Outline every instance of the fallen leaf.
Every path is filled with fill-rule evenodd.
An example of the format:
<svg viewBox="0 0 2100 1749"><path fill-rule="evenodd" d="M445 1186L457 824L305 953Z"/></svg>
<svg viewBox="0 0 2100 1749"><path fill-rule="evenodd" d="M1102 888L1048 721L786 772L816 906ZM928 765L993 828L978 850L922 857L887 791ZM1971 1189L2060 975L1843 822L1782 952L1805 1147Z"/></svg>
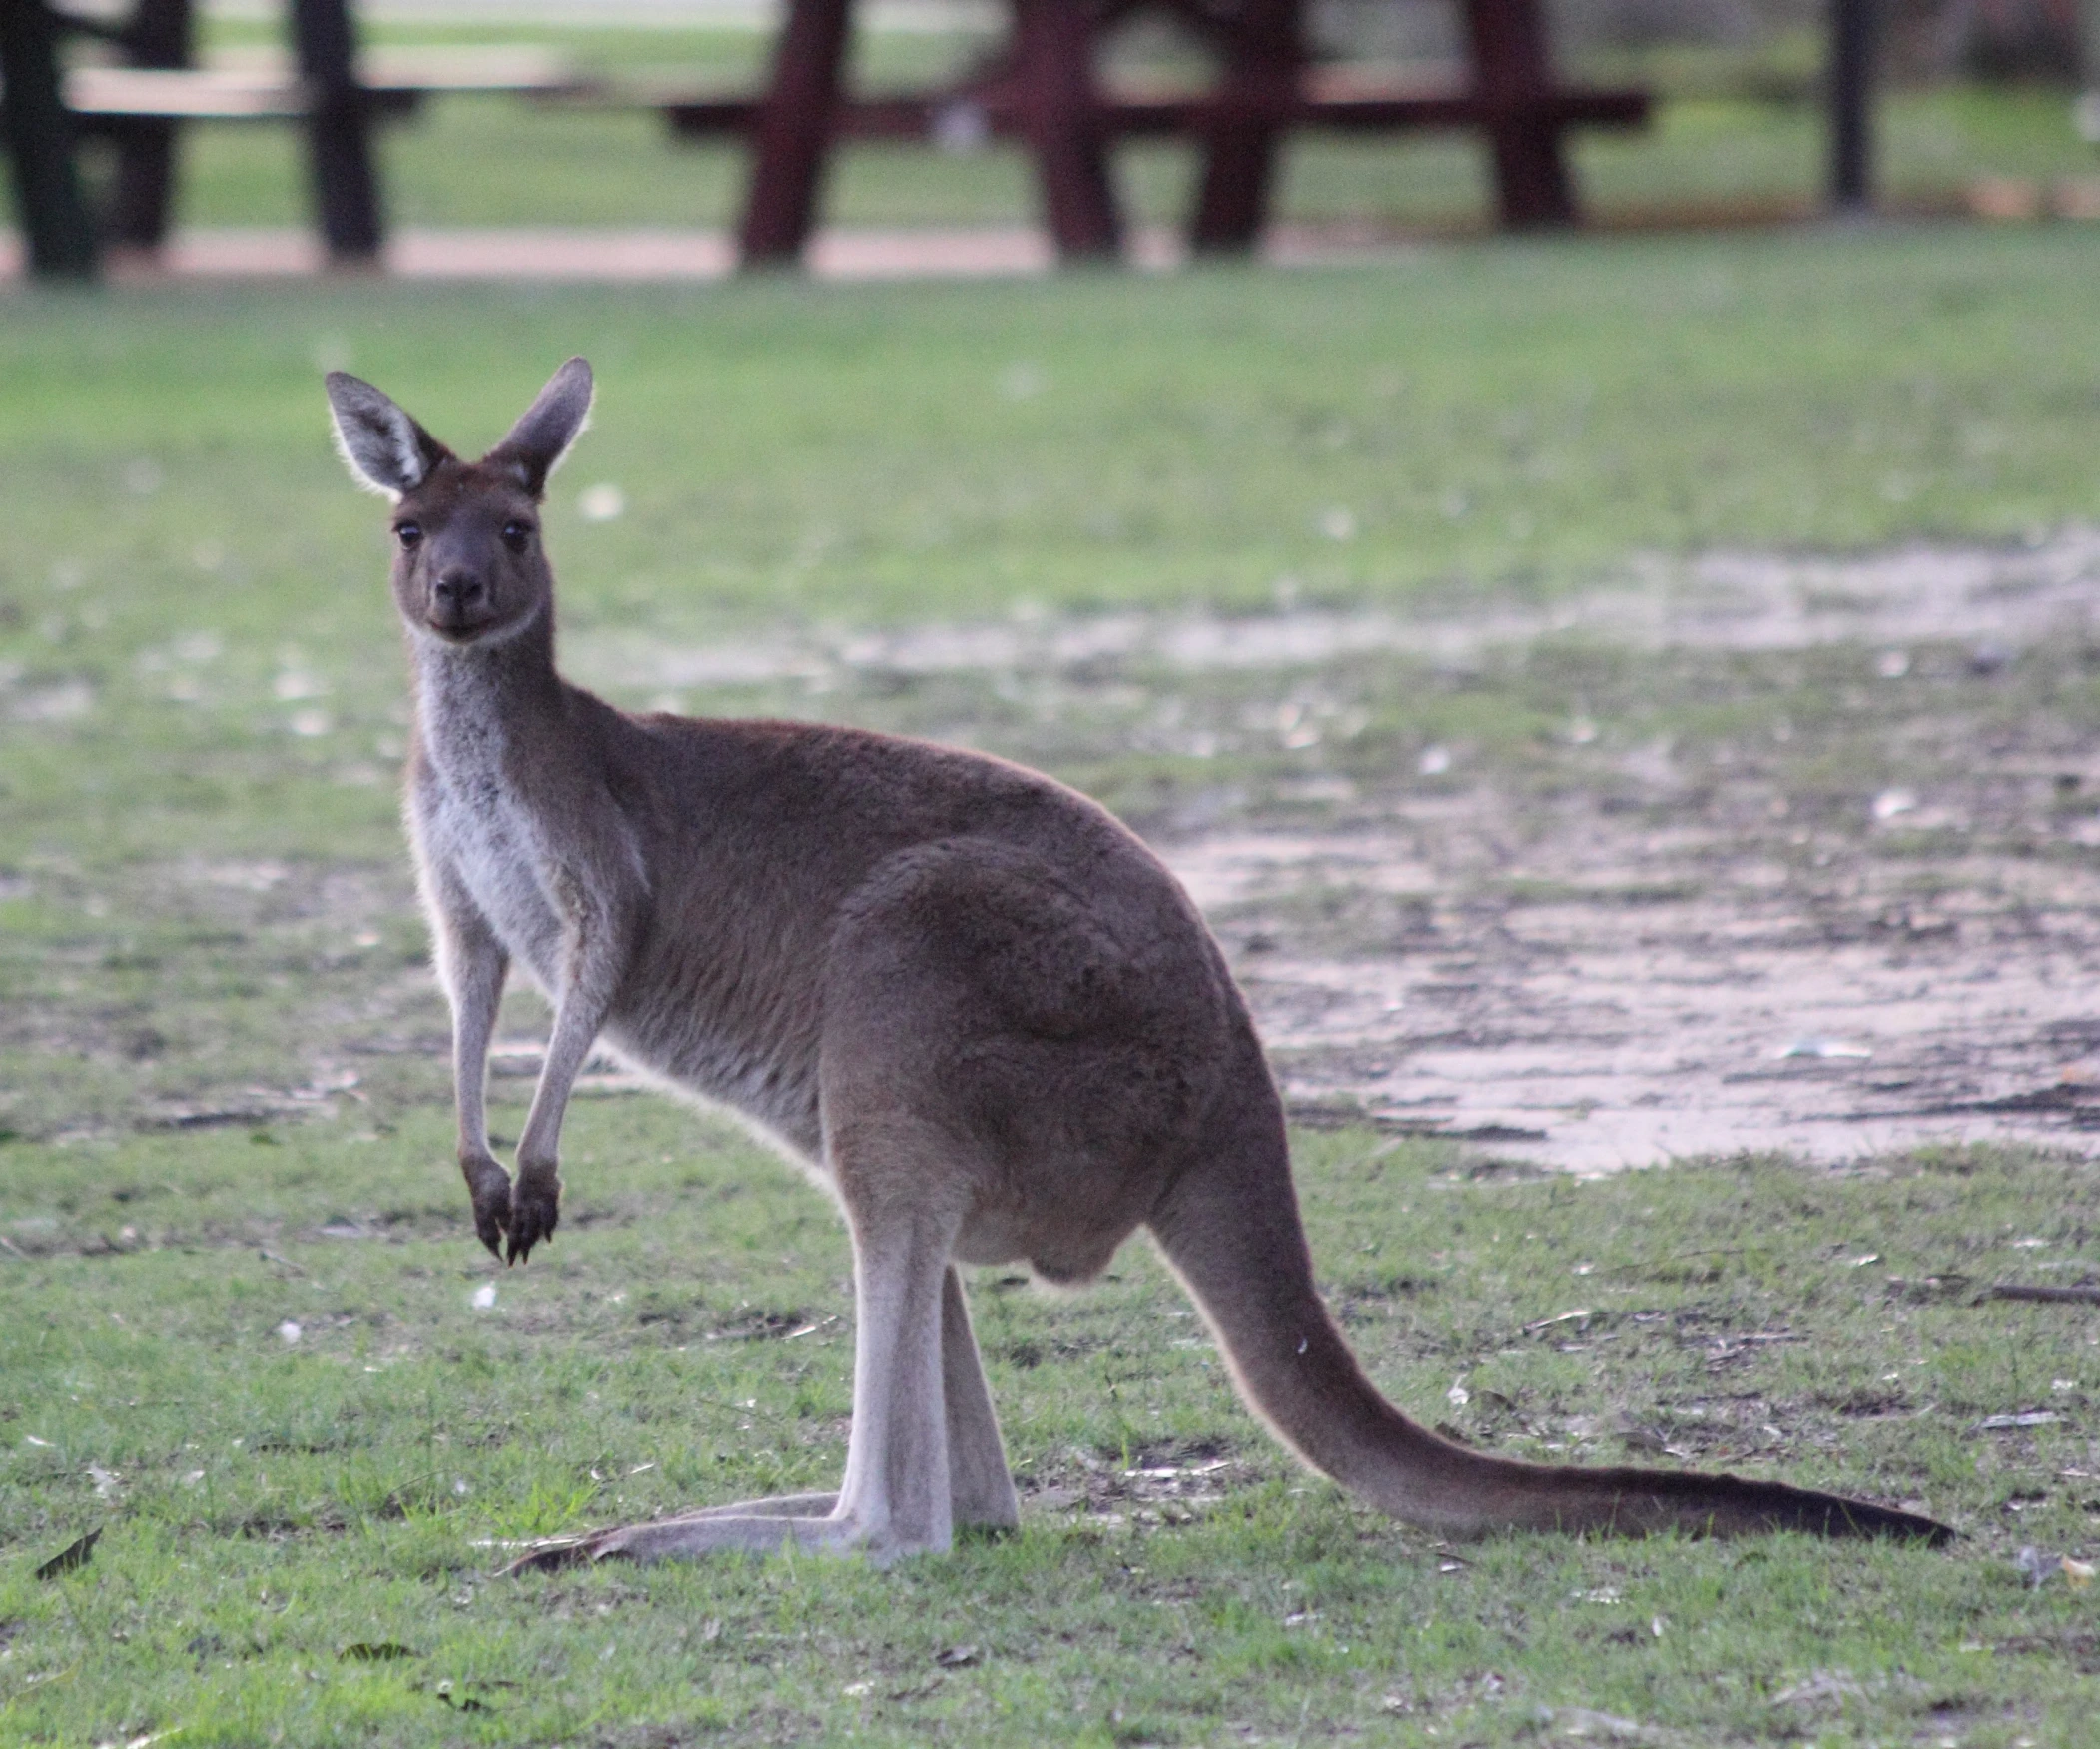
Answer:
<svg viewBox="0 0 2100 1749"><path fill-rule="evenodd" d="M980 1662L980 1649L975 1645L959 1645L944 1649L936 1654L935 1663L948 1668L966 1667Z"/></svg>
<svg viewBox="0 0 2100 1749"><path fill-rule="evenodd" d="M1977 1423L1979 1430L2004 1430L2042 1426L2056 1423L2061 1417L2054 1411L2027 1411L2018 1413L1987 1416Z"/></svg>
<svg viewBox="0 0 2100 1749"><path fill-rule="evenodd" d="M102 1534L100 1526L86 1533L35 1570L35 1576L40 1580L49 1580L86 1566L92 1558L93 1551Z"/></svg>
<svg viewBox="0 0 2100 1749"><path fill-rule="evenodd" d="M2059 1563L2068 1585L2075 1589L2084 1589L2093 1582L2097 1570L2095 1564L2081 1561L2065 1554Z"/></svg>

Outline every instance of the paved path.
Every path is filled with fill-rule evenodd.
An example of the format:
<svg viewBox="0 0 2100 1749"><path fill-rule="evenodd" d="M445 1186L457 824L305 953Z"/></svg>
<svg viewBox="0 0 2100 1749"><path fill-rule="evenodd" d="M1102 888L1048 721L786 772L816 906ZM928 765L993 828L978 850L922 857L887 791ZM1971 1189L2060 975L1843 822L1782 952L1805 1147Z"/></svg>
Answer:
<svg viewBox="0 0 2100 1749"><path fill-rule="evenodd" d="M735 271L735 248L727 232L694 230L504 229L401 229L389 240L385 263L395 277L422 280L519 280L593 282L684 282L721 280ZM826 229L810 246L809 268L820 279L848 281L1031 276L1049 273L1054 262L1047 234L1032 226L934 229ZM111 274L120 280L298 278L324 272L318 240L303 228L181 230L155 265L113 260ZM1263 244L1262 258L1274 266L1374 260L1415 248L1377 227L1334 225L1276 227ZM1164 227L1136 231L1127 254L1132 266L1151 271L1171 270L1185 259L1179 237ZM20 279L20 254L15 238L0 234L0 279Z"/></svg>

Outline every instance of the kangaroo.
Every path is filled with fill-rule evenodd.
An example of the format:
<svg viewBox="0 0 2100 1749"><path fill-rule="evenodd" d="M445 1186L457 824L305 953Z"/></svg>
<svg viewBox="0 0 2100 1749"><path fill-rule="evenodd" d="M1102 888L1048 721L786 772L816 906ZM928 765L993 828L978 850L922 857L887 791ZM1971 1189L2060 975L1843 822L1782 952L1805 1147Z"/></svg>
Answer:
<svg viewBox="0 0 2100 1749"><path fill-rule="evenodd" d="M555 667L553 581L538 518L547 479L585 426L594 393L589 366L571 358L494 449L465 462L374 387L340 372L326 378L338 442L354 478L392 501L392 593L405 627L415 704L405 812L439 976L453 1012L458 1157L482 1243L520 1264L559 1227L558 1139L573 1081L596 1041L669 1087L739 1113L834 1196L850 1228L857 1312L851 1436L838 1491L754 1500L600 1532L534 1550L517 1569L796 1546L889 1560L949 1548L959 1527L1014 1528L1019 1511L957 1265L1025 1265L1056 1285L1096 1277L1129 1234L1144 1228L1202 1314L1246 1403L1304 1462L1392 1515L1452 1536L1504 1530L1730 1533L1782 1529L1947 1541L1950 1529L1911 1513L1782 1484L1719 1474L1532 1464L1471 1450L1416 1425L1372 1386L1319 1297L1295 1198L1281 1103L1246 1006L1216 942L1174 876L1106 810L1050 778L993 757L848 728L627 714L561 679ZM483 1076L498 1003L513 959L554 1004L550 1041L510 1177L490 1152Z"/></svg>

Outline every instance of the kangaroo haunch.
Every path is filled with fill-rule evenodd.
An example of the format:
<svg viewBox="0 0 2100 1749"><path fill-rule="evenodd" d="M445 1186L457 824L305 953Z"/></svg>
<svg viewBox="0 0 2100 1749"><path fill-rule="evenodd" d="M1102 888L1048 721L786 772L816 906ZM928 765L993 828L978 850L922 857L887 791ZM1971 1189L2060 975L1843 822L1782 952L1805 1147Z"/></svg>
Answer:
<svg viewBox="0 0 2100 1749"><path fill-rule="evenodd" d="M557 1231L559 1134L572 1082L596 1041L679 1088L742 1113L832 1192L851 1227L857 1323L851 1436L839 1492L745 1501L538 1550L520 1566L798 1545L892 1557L949 1547L958 1525L1014 1526L1018 1507L956 1265L1025 1263L1058 1284L1096 1276L1130 1233L1144 1227L1203 1314L1247 1403L1304 1461L1392 1514L1438 1530L1805 1531L1947 1540L1945 1526L1896 1510L1765 1481L1690 1472L1535 1465L1468 1450L1415 1425L1369 1383L1318 1296L1293 1190L1281 1105L1244 1002L1206 925L1162 863L1102 808L1049 778L991 757L844 728L626 714L560 679L554 664L553 583L537 515L547 477L584 426L593 393L588 366L564 364L502 442L475 463L458 458L376 389L341 373L327 379L338 438L354 475L393 501L393 594L407 630L416 702L406 815L453 1024L459 1155L481 1241L516 1263ZM484 1114L485 1056L513 958L553 1001L556 1020L511 1179L489 1150Z"/></svg>

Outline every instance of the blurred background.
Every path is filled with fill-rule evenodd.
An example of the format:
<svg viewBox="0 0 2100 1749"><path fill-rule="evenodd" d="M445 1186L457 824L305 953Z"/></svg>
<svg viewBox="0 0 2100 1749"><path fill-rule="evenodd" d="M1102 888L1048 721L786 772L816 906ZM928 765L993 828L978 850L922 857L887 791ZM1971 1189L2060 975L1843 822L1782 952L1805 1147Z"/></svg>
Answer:
<svg viewBox="0 0 2100 1749"><path fill-rule="evenodd" d="M652 103L753 89L762 79L778 14L761 0L373 0L358 12L368 51L528 45L542 52L533 77L573 79L576 89L536 97L449 91L383 131L380 163L389 218L401 226L729 227L743 189L740 147L723 138L676 145ZM1593 217L1606 224L1745 222L1812 214L1822 201L1826 151L1822 90L1830 24L1821 0L1551 0L1545 8L1558 69L1570 82L1647 88L1657 100L1653 127L1639 133L1576 131L1572 157ZM2075 121L2093 9L2074 0L1884 0L1880 36L1879 191L1887 210L2010 218L2100 213L2094 146ZM1484 225L1491 205L1480 145L1462 136L1300 137L1288 148L1274 211L1279 219L1387 234L1458 234ZM848 226L1013 225L1036 209L1029 164L1019 146L975 140L965 127L940 150L867 142L844 149L825 204L830 220ZM185 139L176 222L189 227L296 226L308 209L299 131L287 126L205 121ZM1006 33L1006 10L980 0L877 0L863 12L850 55L853 85L874 92L938 83L979 63ZM1316 58L1403 83L1449 83L1465 53L1460 7L1447 0L1317 0L1309 15ZM1201 85L1211 74L1199 39L1171 18L1138 14L1106 35L1103 73L1110 88ZM207 64L252 69L285 56L285 12L260 0L209 0L196 47ZM1190 200L1193 146L1140 140L1116 154L1124 201L1139 224L1177 220ZM84 39L71 47L75 60L118 59L115 48Z"/></svg>

